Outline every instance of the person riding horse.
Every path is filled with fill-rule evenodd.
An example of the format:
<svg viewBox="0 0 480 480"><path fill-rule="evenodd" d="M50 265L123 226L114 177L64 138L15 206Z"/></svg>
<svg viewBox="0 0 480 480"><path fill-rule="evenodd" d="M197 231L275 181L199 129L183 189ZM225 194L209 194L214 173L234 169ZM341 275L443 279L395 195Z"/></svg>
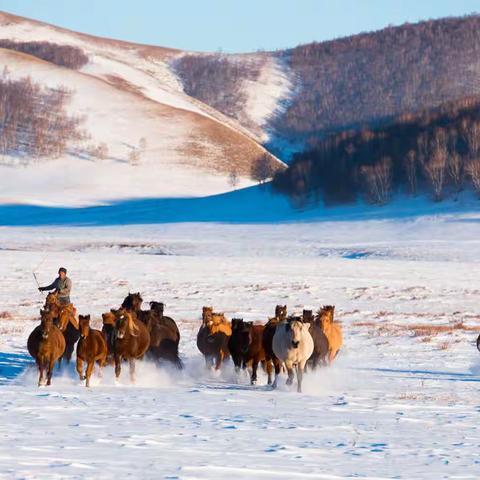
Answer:
<svg viewBox="0 0 480 480"><path fill-rule="evenodd" d="M60 304L65 305L70 305L70 294L72 286L72 281L67 276L67 271L65 267L61 267L58 272L58 276L50 285L43 287L38 287L39 291L47 291L54 290L57 294Z"/></svg>

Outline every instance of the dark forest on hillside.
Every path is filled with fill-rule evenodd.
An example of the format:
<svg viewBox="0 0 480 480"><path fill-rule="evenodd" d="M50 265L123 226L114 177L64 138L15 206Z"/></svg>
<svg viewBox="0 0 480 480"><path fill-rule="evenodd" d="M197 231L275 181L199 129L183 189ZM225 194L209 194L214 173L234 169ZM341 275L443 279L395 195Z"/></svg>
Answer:
<svg viewBox="0 0 480 480"><path fill-rule="evenodd" d="M30 55L51 63L61 66L73 69L78 69L84 66L88 61L88 57L80 48L67 45L60 45L53 43L41 41L19 42L13 41L6 39L0 39L0 48L13 50Z"/></svg>
<svg viewBox="0 0 480 480"><path fill-rule="evenodd" d="M476 97L447 104L436 110L427 110L399 117L387 125L374 129L366 128L354 131L346 131L331 135L324 139L311 137L309 150L296 155L287 171L277 173L273 183L275 189L289 195L295 203L300 205L323 199L327 204L353 201L364 195L371 203L386 204L394 191L403 191L413 195L428 189L435 200L440 201L448 195L456 195L466 187L471 187L480 193L480 98Z"/></svg>

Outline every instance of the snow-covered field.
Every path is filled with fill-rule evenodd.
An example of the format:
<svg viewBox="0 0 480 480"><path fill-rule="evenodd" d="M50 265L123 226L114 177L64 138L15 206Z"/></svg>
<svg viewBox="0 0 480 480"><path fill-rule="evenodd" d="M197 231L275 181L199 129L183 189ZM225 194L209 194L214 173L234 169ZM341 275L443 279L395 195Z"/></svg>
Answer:
<svg viewBox="0 0 480 480"><path fill-rule="evenodd" d="M247 225L195 224L117 227L1 228L0 237L0 478L149 478L286 478L291 479L388 478L475 479L480 477L480 432L479 421L480 353L474 348L480 322L480 281L478 247L480 226L476 220L442 216L409 220L329 222L279 225ZM163 300L182 331L181 354L187 368L180 374L141 363L137 384L131 385L125 373L117 384L109 368L90 390L79 384L72 367L54 376L51 388L36 388L37 374L26 351L26 338L36 324L42 296L36 291L31 272L35 270L42 282L49 282L60 264L66 266L74 283L73 299L80 313L91 313L99 326L100 313L120 303L129 290L142 292L145 300ZM344 330L345 344L334 367L306 376L303 395L283 386L276 392L266 387L263 373L257 386L251 388L246 377L236 378L230 364L218 375L206 370L194 343L202 305L211 305L231 316L264 322L278 303L287 304L291 313L333 303Z"/></svg>

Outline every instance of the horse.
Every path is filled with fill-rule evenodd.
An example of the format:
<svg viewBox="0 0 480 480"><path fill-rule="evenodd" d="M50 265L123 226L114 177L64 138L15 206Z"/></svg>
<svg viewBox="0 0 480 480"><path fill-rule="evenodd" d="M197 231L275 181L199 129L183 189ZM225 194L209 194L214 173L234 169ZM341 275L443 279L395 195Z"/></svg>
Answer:
<svg viewBox="0 0 480 480"><path fill-rule="evenodd" d="M63 305L58 301L58 297L55 292L51 292L46 296L45 309L49 310L53 313L54 321L55 323L62 332L64 336L66 345L65 350L62 356L59 360L59 366L61 366L62 360L65 360L67 364L70 362L76 343L80 337L80 333L78 329L78 323L75 317L75 309L73 304Z"/></svg>
<svg viewBox="0 0 480 480"><path fill-rule="evenodd" d="M224 359L229 356L228 341L232 333L231 326L225 317L223 313L214 313L212 307L203 307L202 314L202 323L197 335L197 347L204 356L207 368L215 365L215 370L219 370Z"/></svg>
<svg viewBox="0 0 480 480"><path fill-rule="evenodd" d="M110 364L114 363L114 348L115 332L115 328L116 318L114 313L111 311L102 314L102 320L103 322L102 331L107 347L107 363Z"/></svg>
<svg viewBox="0 0 480 480"><path fill-rule="evenodd" d="M294 376L293 369L295 366L297 377L297 391L301 393L301 388L304 368L313 351L314 347L312 336L309 332L309 325L302 322L299 317L291 317L288 321L279 323L276 328L272 344L275 355L281 363L285 364L288 374L287 385L292 385ZM276 389L280 368L275 365L275 378L273 386Z"/></svg>
<svg viewBox="0 0 480 480"><path fill-rule="evenodd" d="M315 317L312 310L305 310L304 308L302 315L302 321L309 324L309 331L312 336L314 347L312 354L307 363L308 366L315 370L320 363L324 366L327 366L327 361L329 346L328 340L323 331L321 326L320 317Z"/></svg>
<svg viewBox="0 0 480 480"><path fill-rule="evenodd" d="M232 334L229 340L228 345L230 353L234 362L237 373L241 368L245 369L250 362L252 366L251 381L252 385L256 384L257 378L257 370L259 362L265 362L265 352L262 345L264 325L254 325L253 322L246 322L241 319L232 319ZM267 364L267 372L271 377L271 367L269 372L268 370L269 364Z"/></svg>
<svg viewBox="0 0 480 480"><path fill-rule="evenodd" d="M275 309L275 316L269 319L264 328L262 339L262 346L264 351L268 377L268 385L272 385L272 365L276 370L280 368L280 363L274 354L272 345L276 327L281 321L285 321L287 316L287 306L277 305Z"/></svg>
<svg viewBox="0 0 480 480"><path fill-rule="evenodd" d="M477 338L476 345L478 350L480 351L480 334Z"/></svg>
<svg viewBox="0 0 480 480"><path fill-rule="evenodd" d="M51 385L51 380L53 373L55 362L63 355L65 348L65 340L63 334L53 323L54 317L51 311L45 310L41 310L41 324L34 329L29 336L27 343L27 348L30 354L36 361L39 371L38 387L44 384L44 375L46 369L46 386Z"/></svg>
<svg viewBox="0 0 480 480"><path fill-rule="evenodd" d="M131 381L135 382L135 363L136 359L142 358L145 354L150 344L150 335L145 325L140 321L133 317L132 313L124 308L121 308L115 312L116 321L115 326L114 354L115 366L115 374L117 378L121 375L121 363L123 359L128 359L129 363Z"/></svg>
<svg viewBox="0 0 480 480"><path fill-rule="evenodd" d="M175 322L172 318L163 315L164 304L159 302L150 302L151 309L148 319L147 327L150 335L150 343L148 351L148 355L157 361L166 360L174 364L178 369L182 369L183 365L179 357L178 350L180 339L180 334L177 326Z"/></svg>
<svg viewBox="0 0 480 480"><path fill-rule="evenodd" d="M86 380L86 387L90 387L90 379L95 362L99 365L100 369L104 367L106 363L108 351L106 342L102 333L98 330L92 329L90 326L90 315L79 315L80 339L77 345L76 354L77 358L76 363L76 368L80 378L80 380ZM87 366L85 376L83 370L83 361L87 362Z"/></svg>
<svg viewBox="0 0 480 480"><path fill-rule="evenodd" d="M343 341L342 333L340 325L334 322L334 306L329 305L327 306L323 306L318 312L319 321L321 326L321 329L328 341L328 361L330 365L336 357L342 345Z"/></svg>
<svg viewBox="0 0 480 480"><path fill-rule="evenodd" d="M164 315L165 303L154 301L149 302L150 307L150 311L153 312L157 319L161 324L166 326L175 332L177 338L177 342L180 343L180 333L177 325L173 318Z"/></svg>

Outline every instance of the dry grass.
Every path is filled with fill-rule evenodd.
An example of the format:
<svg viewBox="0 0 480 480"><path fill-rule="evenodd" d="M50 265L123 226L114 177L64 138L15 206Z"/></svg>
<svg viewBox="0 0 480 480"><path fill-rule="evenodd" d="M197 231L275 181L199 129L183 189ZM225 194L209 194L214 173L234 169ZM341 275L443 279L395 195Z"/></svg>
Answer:
<svg viewBox="0 0 480 480"><path fill-rule="evenodd" d="M13 319L13 315L10 312L6 311L2 311L1 313L0 311L0 319L5 320L9 320Z"/></svg>

